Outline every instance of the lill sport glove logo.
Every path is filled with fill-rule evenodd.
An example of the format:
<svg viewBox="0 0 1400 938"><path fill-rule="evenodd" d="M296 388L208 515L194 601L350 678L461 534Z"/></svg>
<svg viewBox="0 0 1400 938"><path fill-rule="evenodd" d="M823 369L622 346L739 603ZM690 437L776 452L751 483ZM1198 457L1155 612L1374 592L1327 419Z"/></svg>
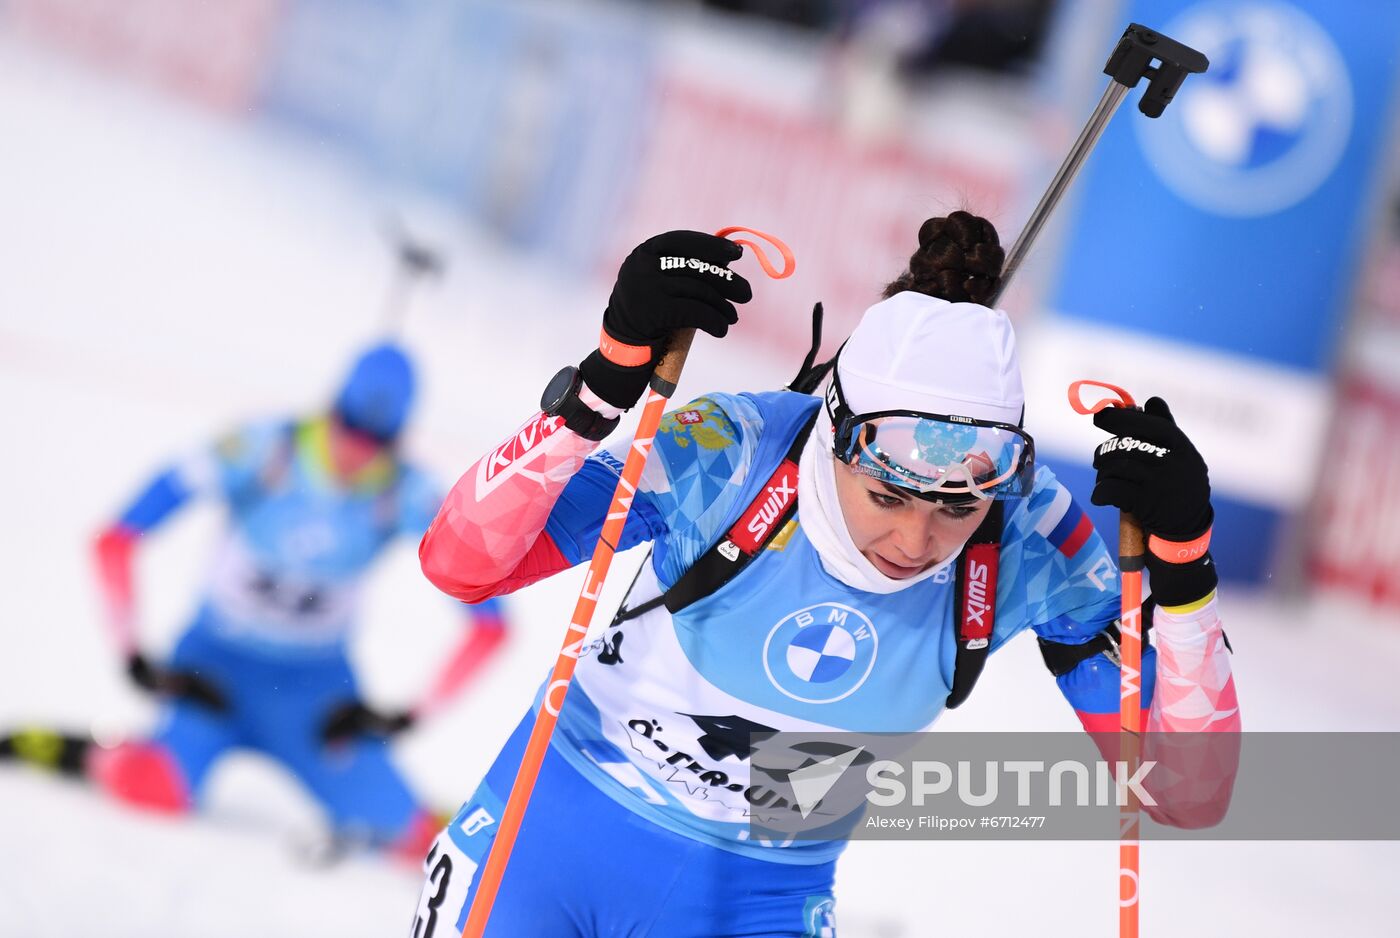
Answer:
<svg viewBox="0 0 1400 938"><path fill-rule="evenodd" d="M662 256L660 260L660 270L690 269L702 273L712 274L726 280L733 280L735 275L732 270L695 258L690 258L671 256Z"/></svg>
<svg viewBox="0 0 1400 938"><path fill-rule="evenodd" d="M1134 438L1130 436L1113 437L1101 445L1096 453L1101 456L1118 450L1127 451L1140 451L1161 458L1166 456L1172 451L1164 446L1157 446Z"/></svg>

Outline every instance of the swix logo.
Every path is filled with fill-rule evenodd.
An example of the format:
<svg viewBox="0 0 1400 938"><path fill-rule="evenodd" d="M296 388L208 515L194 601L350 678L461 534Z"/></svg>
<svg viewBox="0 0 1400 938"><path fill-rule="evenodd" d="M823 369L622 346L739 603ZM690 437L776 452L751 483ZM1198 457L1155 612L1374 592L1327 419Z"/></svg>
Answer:
<svg viewBox="0 0 1400 938"><path fill-rule="evenodd" d="M779 520L797 494L797 465L790 460L783 462L768 481L766 488L767 497L755 501L740 519L731 533L731 539L746 553L752 554L761 544L775 522Z"/></svg>
<svg viewBox="0 0 1400 938"><path fill-rule="evenodd" d="M696 410L680 411L676 416L676 421L681 424L689 425L702 423L704 418L702 413Z"/></svg>
<svg viewBox="0 0 1400 938"><path fill-rule="evenodd" d="M479 489L490 490L527 462L537 448L564 425L563 418L541 413L523 427L512 437L488 456L481 464L480 483Z"/></svg>
<svg viewBox="0 0 1400 938"><path fill-rule="evenodd" d="M660 256L660 270L686 269L686 268L704 273L709 273L731 281L734 273L728 269L694 258L688 258L672 256Z"/></svg>
<svg viewBox="0 0 1400 938"><path fill-rule="evenodd" d="M1102 455L1119 450L1128 451L1140 451L1161 458L1166 456L1170 452L1169 448L1157 446L1129 437L1125 436L1111 438L1100 446L1098 453Z"/></svg>
<svg viewBox="0 0 1400 938"><path fill-rule="evenodd" d="M993 629L996 591L997 565L995 548L990 545L975 545L968 548L967 573L963 605L960 637L969 641L970 647L983 648Z"/></svg>
<svg viewBox="0 0 1400 938"><path fill-rule="evenodd" d="M979 631L985 631L986 625L984 619L985 613L990 607L987 594L987 579L990 568L985 564L974 561L969 564L969 576L967 586L966 612L969 629L975 628Z"/></svg>

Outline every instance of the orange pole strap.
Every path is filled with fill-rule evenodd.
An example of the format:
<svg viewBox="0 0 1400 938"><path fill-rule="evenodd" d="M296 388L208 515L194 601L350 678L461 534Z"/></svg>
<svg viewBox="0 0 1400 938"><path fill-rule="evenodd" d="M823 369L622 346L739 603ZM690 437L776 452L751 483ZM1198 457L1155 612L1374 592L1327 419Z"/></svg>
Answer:
<svg viewBox="0 0 1400 938"><path fill-rule="evenodd" d="M783 268L777 269L768 258L761 244L749 239L734 238L735 243L748 247L753 251L756 260L766 275L773 279L786 279L795 272L795 258L791 250L784 242L772 235L756 229L740 226L724 227L715 233L719 237L728 237L737 233L746 233L754 235L773 246L783 260Z"/></svg>

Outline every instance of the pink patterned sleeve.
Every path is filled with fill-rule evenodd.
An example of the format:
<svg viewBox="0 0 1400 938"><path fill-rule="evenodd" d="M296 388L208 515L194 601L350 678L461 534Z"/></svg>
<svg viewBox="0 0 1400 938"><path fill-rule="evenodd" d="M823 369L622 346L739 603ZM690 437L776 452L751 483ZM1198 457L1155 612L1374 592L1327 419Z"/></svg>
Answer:
<svg viewBox="0 0 1400 938"><path fill-rule="evenodd" d="M564 428L562 418L537 413L509 438L474 464L454 485L420 543L419 556L424 575L441 590L465 602L479 602L489 597L507 593L567 568L569 563L548 536L541 537L545 524L564 487L598 445Z"/></svg>
<svg viewBox="0 0 1400 938"><path fill-rule="evenodd" d="M1160 607L1154 611L1152 639L1157 651L1156 688L1148 722L1148 732L1239 732L1241 725L1229 654L1215 600L1213 596L1198 609L1189 612L1173 611Z"/></svg>
<svg viewBox="0 0 1400 938"><path fill-rule="evenodd" d="M1158 803L1145 809L1158 822L1184 828L1205 828L1219 823L1228 808L1239 763L1241 721L1228 651L1214 595L1192 610L1157 608L1154 613L1152 635L1157 652L1156 685L1148 722L1144 756L1157 762L1156 779L1147 786Z"/></svg>

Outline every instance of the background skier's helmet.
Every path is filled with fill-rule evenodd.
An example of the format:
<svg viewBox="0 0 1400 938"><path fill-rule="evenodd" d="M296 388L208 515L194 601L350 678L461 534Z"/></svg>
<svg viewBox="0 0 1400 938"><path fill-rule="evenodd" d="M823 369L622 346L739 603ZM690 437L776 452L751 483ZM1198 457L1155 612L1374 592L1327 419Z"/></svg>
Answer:
<svg viewBox="0 0 1400 938"><path fill-rule="evenodd" d="M385 342L369 348L356 360L333 405L333 412L347 428L367 435L387 445L395 440L404 426L414 397L415 381L413 366L406 353L396 344Z"/></svg>
<svg viewBox="0 0 1400 938"><path fill-rule="evenodd" d="M833 427L833 454L857 471L938 502L957 502L1024 497L1032 490L1035 446L1021 427L1024 398L1013 330L1005 313L972 303L952 303L917 292L902 292L869 308L841 351L826 396L826 408Z"/></svg>

